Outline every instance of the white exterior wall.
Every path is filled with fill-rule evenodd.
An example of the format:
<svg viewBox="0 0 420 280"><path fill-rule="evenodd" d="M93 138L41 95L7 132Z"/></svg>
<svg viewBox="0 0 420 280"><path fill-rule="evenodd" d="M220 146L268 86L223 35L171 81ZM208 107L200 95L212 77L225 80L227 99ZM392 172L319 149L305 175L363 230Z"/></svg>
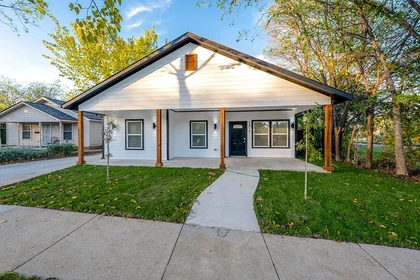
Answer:
<svg viewBox="0 0 420 280"><path fill-rule="evenodd" d="M124 111L108 112L104 122L106 122L108 118L115 118L117 127L116 132L115 141L110 143L110 149L114 159L128 159L151 160L156 160L156 129L153 129L153 123L156 123L156 110L149 110L147 111ZM143 150L125 150L125 119L143 119L144 129L144 141ZM166 160L166 125L165 123L166 115L165 111L162 111L162 159Z"/></svg>
<svg viewBox="0 0 420 280"><path fill-rule="evenodd" d="M114 110L181 109L228 108L279 106L309 106L317 104L323 105L331 103L330 97L324 95L244 64L191 43L184 46L106 90L100 94L79 105L79 109L85 111L100 112ZM185 62L183 57L189 53L197 53L198 69L194 71L184 71Z"/></svg>
<svg viewBox="0 0 420 280"><path fill-rule="evenodd" d="M30 139L23 139L23 135L22 130L23 126L21 122L19 125L19 131L20 145L23 146L39 146L40 137L40 133L34 133L37 131L39 132L39 124L37 123L30 123L31 127ZM15 131L15 138L17 138L16 128ZM14 122L13 124L16 126L16 125Z"/></svg>
<svg viewBox="0 0 420 280"><path fill-rule="evenodd" d="M9 122L21 122L30 123L37 122L35 123L44 122L56 122L59 120L51 116L38 110L26 105L22 105L22 106L8 113L1 117L0 118L0 122L6 123Z"/></svg>
<svg viewBox="0 0 420 280"><path fill-rule="evenodd" d="M220 157L220 115L219 111L202 112L177 112L169 111L169 159L177 157ZM156 129L153 129L153 124L156 120L156 114L154 110L148 111L118 111L111 113L108 112L107 118L116 118L117 130L115 141L111 142L110 147L114 159L135 159L156 160ZM294 157L295 149L295 130L289 127L290 139L290 148L252 148L252 120L289 120L291 125L295 120L295 115L293 111L267 111L263 112L226 112L225 125L226 157L229 157L229 121L247 121L247 151L248 157ZM125 119L144 119L144 150L125 150ZM208 123L208 149L194 149L190 148L190 121L201 121L206 119ZM166 111L162 111L162 156L163 160L167 160L166 119ZM214 124L218 125L216 130Z"/></svg>
<svg viewBox="0 0 420 280"><path fill-rule="evenodd" d="M213 111L211 112L171 112L170 115L170 134L170 153L171 157L219 157L220 141L219 118L220 114L219 111ZM190 121L204 121L206 120L208 124L208 138L207 149L202 149L190 148ZM214 124L216 123L218 128L214 130Z"/></svg>
<svg viewBox="0 0 420 280"><path fill-rule="evenodd" d="M89 138L90 140L89 147L100 146L102 146L102 122L100 121L96 121L90 120L89 123L90 123L89 128Z"/></svg>
<svg viewBox="0 0 420 280"><path fill-rule="evenodd" d="M13 146L18 145L17 130L17 124L15 123L6 123L6 145L11 146Z"/></svg>

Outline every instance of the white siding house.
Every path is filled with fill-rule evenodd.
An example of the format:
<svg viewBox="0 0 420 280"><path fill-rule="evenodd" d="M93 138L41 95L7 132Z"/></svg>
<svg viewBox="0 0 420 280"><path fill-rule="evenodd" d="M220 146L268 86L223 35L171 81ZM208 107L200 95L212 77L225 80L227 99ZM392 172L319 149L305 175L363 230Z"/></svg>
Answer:
<svg viewBox="0 0 420 280"><path fill-rule="evenodd" d="M64 108L93 112L106 115L106 119L115 119L117 125L116 140L110 144L114 159L144 159L160 161L159 155L165 160L181 157L222 157L238 156L257 157L295 157L295 116L318 105L331 107L332 103L351 99L350 95L206 39L191 33L187 33L172 42L63 105Z"/></svg>
<svg viewBox="0 0 420 280"><path fill-rule="evenodd" d="M77 145L78 141L77 112L75 111L61 108L63 101L43 97L33 102L21 102L1 112L0 113L0 122L5 124L6 134L5 132L6 141L1 141L6 146L16 146L43 147L57 143L72 143ZM85 132L84 145L87 147L98 147L102 146L101 134L102 130L102 116L97 114L87 113L85 116Z"/></svg>

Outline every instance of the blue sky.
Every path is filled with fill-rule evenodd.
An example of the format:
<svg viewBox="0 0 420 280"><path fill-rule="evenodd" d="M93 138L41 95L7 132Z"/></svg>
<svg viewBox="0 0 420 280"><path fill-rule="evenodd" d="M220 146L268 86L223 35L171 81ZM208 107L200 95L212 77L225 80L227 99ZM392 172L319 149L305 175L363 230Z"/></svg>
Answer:
<svg viewBox="0 0 420 280"><path fill-rule="evenodd" d="M251 55L260 57L265 44L263 39L255 36L254 41L248 40L237 41L239 30L254 28L258 17L258 12L256 8L249 8L241 11L240 16L236 17L231 16L221 22L221 11L213 6L209 8L198 8L195 4L198 0L123 0L120 8L123 18L121 37L141 36L143 29L150 29L153 24L159 36L159 48L163 45L166 38L170 41L189 31ZM29 27L29 33L20 32L20 37L4 24L0 24L1 43L0 48L0 75L15 79L20 82L26 83L35 81L44 82L52 82L57 79L71 87L71 82L59 76L57 70L41 54L49 54L47 49L43 46L42 40L49 40L48 33L53 31L54 26L51 19L47 18L39 23L39 27ZM63 26L75 19L75 14L68 9L69 1L50 1L50 7L53 14Z"/></svg>

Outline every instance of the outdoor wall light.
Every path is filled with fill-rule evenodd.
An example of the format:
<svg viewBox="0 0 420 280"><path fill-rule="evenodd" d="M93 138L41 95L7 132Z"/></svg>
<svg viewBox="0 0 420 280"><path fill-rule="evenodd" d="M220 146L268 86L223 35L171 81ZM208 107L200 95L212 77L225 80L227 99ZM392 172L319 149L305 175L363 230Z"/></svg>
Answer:
<svg viewBox="0 0 420 280"><path fill-rule="evenodd" d="M217 125L218 124L214 123L214 129L217 129Z"/></svg>
<svg viewBox="0 0 420 280"><path fill-rule="evenodd" d="M291 128L294 128L294 123L291 123Z"/></svg>
<svg viewBox="0 0 420 280"><path fill-rule="evenodd" d="M153 129L156 129L156 123L153 123Z"/></svg>

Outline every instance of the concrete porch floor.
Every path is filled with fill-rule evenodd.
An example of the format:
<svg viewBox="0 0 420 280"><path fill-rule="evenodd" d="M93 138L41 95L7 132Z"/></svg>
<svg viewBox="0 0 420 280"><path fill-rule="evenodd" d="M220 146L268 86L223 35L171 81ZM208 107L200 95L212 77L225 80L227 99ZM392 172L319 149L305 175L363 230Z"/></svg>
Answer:
<svg viewBox="0 0 420 280"><path fill-rule="evenodd" d="M227 169L236 169L240 170L255 169L281 170L300 171L305 171L305 162L295 158L260 158L238 157L225 158L225 160ZM163 161L164 167L179 167L202 168L219 168L219 158L175 158L168 161ZM113 166L155 166L155 160L144 160L122 159L111 159L109 163ZM87 159L87 164L102 165L106 165L106 160L95 158ZM321 167L308 163L308 171L323 173L327 173Z"/></svg>

